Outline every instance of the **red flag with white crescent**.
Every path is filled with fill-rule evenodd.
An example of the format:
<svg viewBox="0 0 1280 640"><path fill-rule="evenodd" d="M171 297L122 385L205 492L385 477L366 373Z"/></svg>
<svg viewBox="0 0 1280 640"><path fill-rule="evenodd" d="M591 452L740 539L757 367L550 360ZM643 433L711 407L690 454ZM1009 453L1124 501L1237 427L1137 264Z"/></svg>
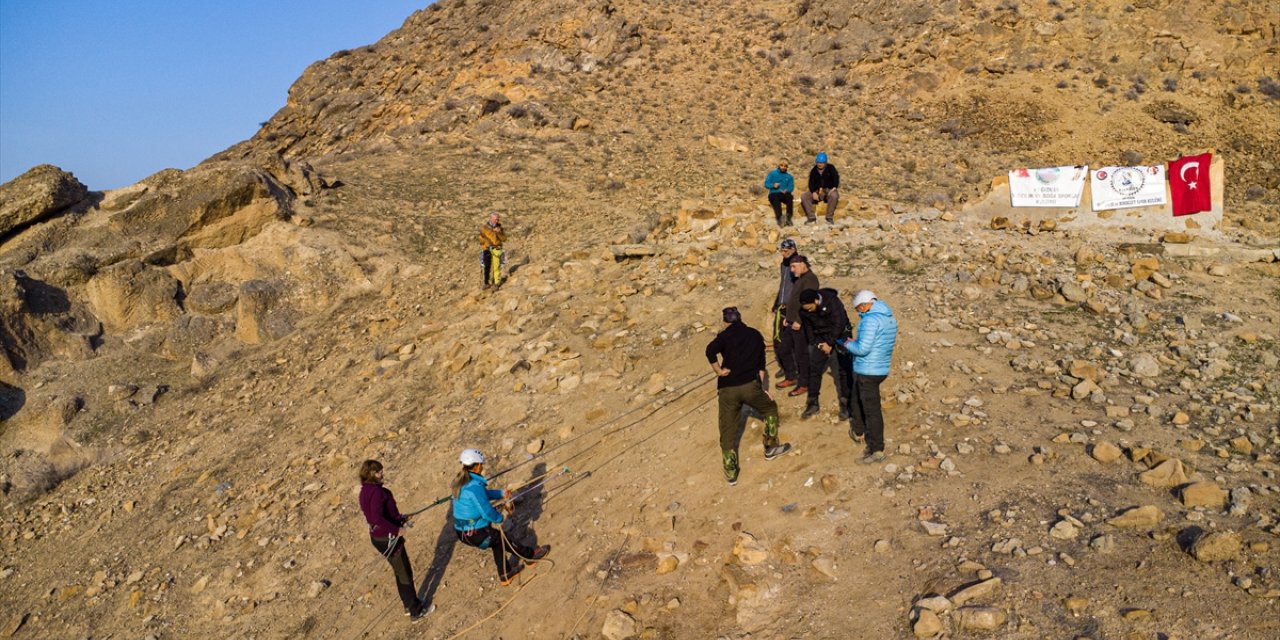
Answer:
<svg viewBox="0 0 1280 640"><path fill-rule="evenodd" d="M1170 184L1173 216L1182 216L1210 210L1212 207L1209 172L1211 153L1182 157L1168 164L1168 177Z"/></svg>

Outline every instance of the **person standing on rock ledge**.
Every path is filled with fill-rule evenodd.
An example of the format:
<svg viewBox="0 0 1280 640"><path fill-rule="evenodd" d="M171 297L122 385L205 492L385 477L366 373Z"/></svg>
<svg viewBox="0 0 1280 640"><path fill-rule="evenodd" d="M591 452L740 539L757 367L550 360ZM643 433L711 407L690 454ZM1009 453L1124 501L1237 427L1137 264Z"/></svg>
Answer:
<svg viewBox="0 0 1280 640"><path fill-rule="evenodd" d="M793 195L794 187L794 177L788 173L788 161L784 159L778 163L777 168L771 171L765 178L764 185L768 191L768 200L775 214L775 219L778 227L792 226L793 209L794 199ZM786 214L784 219L782 212L782 207L785 203Z"/></svg>
<svg viewBox="0 0 1280 640"><path fill-rule="evenodd" d="M815 165L811 170L808 179L808 189L802 196L801 203L807 218L806 224L816 223L816 215L815 208L817 202L826 202L827 206L825 218L829 224L834 224L834 213L839 200L838 188L840 180L838 171L833 165L829 164L827 154L825 152L816 154Z"/></svg>
<svg viewBox="0 0 1280 640"><path fill-rule="evenodd" d="M795 368L786 371L787 378L776 385L779 390L795 386L787 395L794 397L807 394L810 363L808 343L803 332L800 297L804 291L819 289L819 282L815 273L811 270L808 257L796 253L787 264L793 277L788 299L785 302L786 326L783 330L783 341L791 340L788 346L792 353ZM791 364L783 361L784 368Z"/></svg>
<svg viewBox="0 0 1280 640"><path fill-rule="evenodd" d="M508 586L525 567L521 562L509 563L509 556L513 554L531 565L545 557L551 548L547 544L531 548L511 541L500 527L505 518L490 502L503 499L503 510L508 516L513 512L514 506L509 492L487 489L487 479L483 476L485 457L481 451L470 448L462 451L459 458L462 468L451 484L453 507L454 528L459 541L474 548L491 550L502 586Z"/></svg>
<svg viewBox="0 0 1280 640"><path fill-rule="evenodd" d="M378 460L367 460L362 463L359 474L362 484L359 499L360 506L368 524L372 544L390 563L396 578L398 592L406 614L413 622L417 622L434 609L434 605L429 609L424 607L424 603L418 598L410 561L400 529L411 526L409 518L400 514L392 492L383 486L383 466Z"/></svg>
<svg viewBox="0 0 1280 640"><path fill-rule="evenodd" d="M763 335L743 322L736 306L722 309L723 330L706 346L706 357L716 375L719 405L718 423L724 475L730 485L736 485L739 474L737 439L741 410L744 403L764 418L763 438L764 456L767 461L789 452L791 444L778 442L779 418L777 403L766 389L766 369Z"/></svg>
<svg viewBox="0 0 1280 640"><path fill-rule="evenodd" d="M500 222L500 215L496 212L490 212L487 220L482 226L479 236L482 247L481 262L483 267L484 289L496 288L501 282L502 276L502 266L504 262L503 247L506 237Z"/></svg>
<svg viewBox="0 0 1280 640"><path fill-rule="evenodd" d="M891 309L868 290L861 290L855 296L852 304L860 316L856 339L847 339L840 345L854 356L852 389L849 403L850 425L849 435L856 442L866 442L866 452L860 463L872 464L884 461L884 426L879 387L890 372L890 363L896 340L898 323Z"/></svg>

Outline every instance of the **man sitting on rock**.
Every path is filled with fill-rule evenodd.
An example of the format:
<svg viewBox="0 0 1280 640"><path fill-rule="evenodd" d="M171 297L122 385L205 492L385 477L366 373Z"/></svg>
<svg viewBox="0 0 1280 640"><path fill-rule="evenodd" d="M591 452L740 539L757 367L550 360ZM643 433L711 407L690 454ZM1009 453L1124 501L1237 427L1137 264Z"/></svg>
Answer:
<svg viewBox="0 0 1280 640"><path fill-rule="evenodd" d="M807 218L806 224L816 223L816 202L826 202L827 206L825 218L829 224L834 224L834 214L839 198L838 189L840 180L838 172L834 166L828 163L827 153L818 153L815 159L815 166L811 169L808 180L808 189L802 196L801 203Z"/></svg>
<svg viewBox="0 0 1280 640"><path fill-rule="evenodd" d="M771 171L765 178L764 185L768 191L768 200L775 214L775 220L779 227L792 225L793 209L794 198L793 193L795 183L792 175L788 173L788 161L784 159L778 163L777 168ZM782 208L785 204L786 212L785 218L783 217Z"/></svg>

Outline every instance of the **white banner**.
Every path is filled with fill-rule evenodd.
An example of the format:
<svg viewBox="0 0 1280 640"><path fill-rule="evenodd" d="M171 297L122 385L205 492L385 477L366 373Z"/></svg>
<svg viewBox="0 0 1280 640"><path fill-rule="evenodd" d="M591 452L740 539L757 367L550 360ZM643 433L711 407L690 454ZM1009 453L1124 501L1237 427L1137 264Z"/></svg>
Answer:
<svg viewBox="0 0 1280 640"><path fill-rule="evenodd" d="M1012 207L1075 207L1079 206L1088 170L1087 166L1063 166L1033 169L1021 168L1008 172Z"/></svg>
<svg viewBox="0 0 1280 640"><path fill-rule="evenodd" d="M1094 211L1166 204L1165 169L1163 165L1133 167L1104 167L1092 173L1091 182L1092 207Z"/></svg>

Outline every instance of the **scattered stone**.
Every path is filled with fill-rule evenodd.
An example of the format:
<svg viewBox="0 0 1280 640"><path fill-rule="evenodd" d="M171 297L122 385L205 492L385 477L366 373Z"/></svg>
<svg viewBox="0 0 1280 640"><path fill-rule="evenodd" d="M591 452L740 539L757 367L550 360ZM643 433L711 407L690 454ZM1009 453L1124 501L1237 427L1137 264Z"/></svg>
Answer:
<svg viewBox="0 0 1280 640"><path fill-rule="evenodd" d="M1096 443L1090 450L1090 455L1099 462L1104 464L1108 464L1120 458L1122 454L1121 449L1113 443L1104 440Z"/></svg>
<svg viewBox="0 0 1280 640"><path fill-rule="evenodd" d="M1203 481L1190 484L1182 489L1180 497L1183 505L1189 508L1202 507L1220 509L1225 505L1228 497L1228 492L1219 487L1215 482Z"/></svg>
<svg viewBox="0 0 1280 640"><path fill-rule="evenodd" d="M537 454L542 451L545 443L544 439L538 438L530 442L526 446L526 451L530 454Z"/></svg>
<svg viewBox="0 0 1280 640"><path fill-rule="evenodd" d="M601 631L602 636L607 640L624 640L637 634L637 625L635 619L630 615L619 609L615 609L610 611L607 615Z"/></svg>
<svg viewBox="0 0 1280 640"><path fill-rule="evenodd" d="M1179 486L1187 483L1188 479L1186 471L1181 461L1177 459L1172 458L1162 462L1153 468L1140 474L1139 478L1145 484L1159 488L1169 488Z"/></svg>
<svg viewBox="0 0 1280 640"><path fill-rule="evenodd" d="M932 537L940 537L946 535L948 528L947 524L937 523L923 519L920 523L925 532Z"/></svg>
<svg viewBox="0 0 1280 640"><path fill-rule="evenodd" d="M1118 528L1150 528L1156 526L1163 518L1163 514L1154 504L1131 508L1108 520L1107 523Z"/></svg>
<svg viewBox="0 0 1280 640"><path fill-rule="evenodd" d="M1160 270L1160 262L1158 258L1152 257L1136 258L1131 264L1131 274L1136 281L1140 281L1148 279L1153 274Z"/></svg>
<svg viewBox="0 0 1280 640"><path fill-rule="evenodd" d="M765 562L769 556L769 550L755 538L752 534L745 532L740 532L735 543L733 554L741 564L748 565L756 565Z"/></svg>
<svg viewBox="0 0 1280 640"><path fill-rule="evenodd" d="M985 580L961 588L952 593L949 597L954 604L960 605L970 601L987 597L994 592L996 588L1002 584L1002 580L996 576Z"/></svg>
<svg viewBox="0 0 1280 640"><path fill-rule="evenodd" d="M1101 553L1109 553L1113 551L1115 547L1115 542L1114 537L1109 534L1101 534L1092 539L1089 544L1090 548Z"/></svg>
<svg viewBox="0 0 1280 640"><path fill-rule="evenodd" d="M951 600L943 596L936 595L934 596L919 599L915 604L919 608L939 613L945 613L949 611L953 608L953 604Z"/></svg>
<svg viewBox="0 0 1280 640"><path fill-rule="evenodd" d="M1130 361L1130 368L1133 373L1139 377L1148 378L1156 377L1160 375L1161 369L1159 362L1152 354L1142 353L1134 356Z"/></svg>
<svg viewBox="0 0 1280 640"><path fill-rule="evenodd" d="M309 585L307 593L307 597L312 598L318 597L321 593L331 585L330 581L326 580L319 580L317 581L312 581Z"/></svg>
<svg viewBox="0 0 1280 640"><path fill-rule="evenodd" d="M1049 532L1051 537L1064 540L1074 539L1079 533L1079 529L1069 521L1065 520L1061 520L1053 526Z"/></svg>
<svg viewBox="0 0 1280 640"><path fill-rule="evenodd" d="M1230 443L1232 450L1243 455L1250 455L1253 451L1253 445L1247 437L1242 436L1231 439Z"/></svg>
<svg viewBox="0 0 1280 640"><path fill-rule="evenodd" d="M941 634L945 630L945 626L937 614L930 610L926 609L917 610L917 617L913 627L913 632L917 638L933 638Z"/></svg>
<svg viewBox="0 0 1280 640"><path fill-rule="evenodd" d="M1002 609L986 606L966 606L956 610L955 615L959 628L966 630L989 631L995 630L1004 625L1007 620L1007 613Z"/></svg>
<svg viewBox="0 0 1280 640"><path fill-rule="evenodd" d="M1198 538L1191 546L1190 553L1198 560L1206 563L1232 559L1237 556L1243 546L1239 534L1228 531L1221 531L1206 534Z"/></svg>
<svg viewBox="0 0 1280 640"><path fill-rule="evenodd" d="M887 540L882 539L875 541L873 547L873 552L882 554L891 551L891 543Z"/></svg>
<svg viewBox="0 0 1280 640"><path fill-rule="evenodd" d="M1149 617L1153 614L1151 610L1139 608L1130 608L1122 611L1122 616L1125 620L1134 621L1144 619Z"/></svg>

